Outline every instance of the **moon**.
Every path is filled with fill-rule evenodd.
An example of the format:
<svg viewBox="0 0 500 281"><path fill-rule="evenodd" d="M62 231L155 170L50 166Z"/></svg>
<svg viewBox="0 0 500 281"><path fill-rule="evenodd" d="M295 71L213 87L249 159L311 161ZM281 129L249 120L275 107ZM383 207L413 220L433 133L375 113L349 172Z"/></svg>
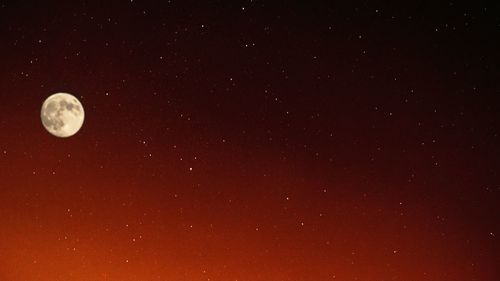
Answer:
<svg viewBox="0 0 500 281"><path fill-rule="evenodd" d="M83 107L79 100L73 95L66 93L57 93L48 97L44 102L41 109L41 120L43 125L48 132L56 137L65 138L75 135L81 128L84 122L84 116L85 116Z"/></svg>

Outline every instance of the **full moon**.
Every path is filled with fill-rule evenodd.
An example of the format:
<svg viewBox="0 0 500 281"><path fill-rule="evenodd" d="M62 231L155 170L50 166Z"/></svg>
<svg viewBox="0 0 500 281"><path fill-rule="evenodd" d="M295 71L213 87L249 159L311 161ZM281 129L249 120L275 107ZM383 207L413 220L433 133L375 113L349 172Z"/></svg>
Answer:
<svg viewBox="0 0 500 281"><path fill-rule="evenodd" d="M82 126L84 121L84 110L82 105L78 99L72 95L67 93L57 93L48 97L42 105L41 114L41 121L46 130L51 134L57 137L63 138L72 136L78 132Z"/></svg>

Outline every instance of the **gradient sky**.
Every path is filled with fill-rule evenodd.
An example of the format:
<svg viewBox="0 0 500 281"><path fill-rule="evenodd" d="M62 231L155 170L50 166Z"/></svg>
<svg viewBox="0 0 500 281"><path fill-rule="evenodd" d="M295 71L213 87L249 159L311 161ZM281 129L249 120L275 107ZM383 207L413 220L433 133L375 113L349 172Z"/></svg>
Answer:
<svg viewBox="0 0 500 281"><path fill-rule="evenodd" d="M327 1L302 4L279 1L132 1L0 1L0 281L198 281L264 281L379 280L493 281L500 280L500 145L500 7L427 2L384 4L366 1L340 5ZM47 133L40 122L40 109L44 99L56 92L68 92L80 98L87 116L82 130L72 138L60 139Z"/></svg>

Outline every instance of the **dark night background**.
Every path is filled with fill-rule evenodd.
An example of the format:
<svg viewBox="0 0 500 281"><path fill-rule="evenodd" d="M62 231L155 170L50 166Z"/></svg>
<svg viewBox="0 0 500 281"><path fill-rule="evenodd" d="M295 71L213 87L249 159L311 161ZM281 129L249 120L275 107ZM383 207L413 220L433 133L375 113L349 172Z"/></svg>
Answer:
<svg viewBox="0 0 500 281"><path fill-rule="evenodd" d="M391 3L374 1L341 4L330 1L202 1L0 1L0 281L175 280L468 280L499 281L500 145L500 4L421 1ZM86 122L78 134L64 140L47 134L40 122L40 108L45 98L56 92L73 93L85 105Z"/></svg>

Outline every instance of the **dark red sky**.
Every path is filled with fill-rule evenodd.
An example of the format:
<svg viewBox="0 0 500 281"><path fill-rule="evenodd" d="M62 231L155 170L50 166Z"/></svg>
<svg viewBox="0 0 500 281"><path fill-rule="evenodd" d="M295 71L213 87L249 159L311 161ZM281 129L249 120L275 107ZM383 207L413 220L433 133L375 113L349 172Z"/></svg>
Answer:
<svg viewBox="0 0 500 281"><path fill-rule="evenodd" d="M136 1L60 1L0 1L0 281L171 280L262 281L375 280L499 280L500 134L500 8L492 6L463 6L458 3L369 4L365 2L338 5L327 1L299 5L283 1ZM39 118L43 99L56 92L70 92L83 102L87 118L80 133L65 140L46 133Z"/></svg>

